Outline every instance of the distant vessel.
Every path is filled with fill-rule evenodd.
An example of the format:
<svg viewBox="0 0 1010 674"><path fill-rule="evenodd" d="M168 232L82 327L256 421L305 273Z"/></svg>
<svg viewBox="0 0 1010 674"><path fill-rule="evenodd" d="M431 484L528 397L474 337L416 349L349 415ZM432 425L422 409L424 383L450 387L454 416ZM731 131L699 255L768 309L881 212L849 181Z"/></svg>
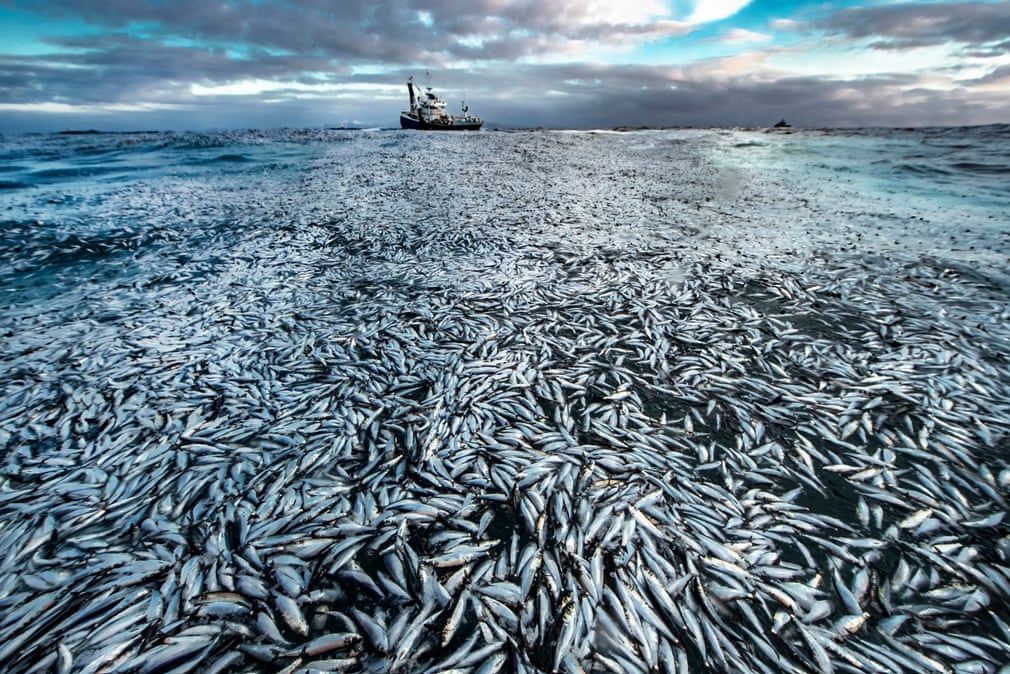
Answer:
<svg viewBox="0 0 1010 674"><path fill-rule="evenodd" d="M778 123L775 124L773 128L791 128L791 126L785 119L781 119Z"/></svg>
<svg viewBox="0 0 1010 674"><path fill-rule="evenodd" d="M434 130L479 130L483 123L482 118L468 114L468 108L464 103L462 107L463 115L457 116L447 113L445 101L434 94L429 85L422 94L419 90L415 96L413 78L409 77L407 83L410 102L410 110L401 112L400 119L401 127L405 129Z"/></svg>

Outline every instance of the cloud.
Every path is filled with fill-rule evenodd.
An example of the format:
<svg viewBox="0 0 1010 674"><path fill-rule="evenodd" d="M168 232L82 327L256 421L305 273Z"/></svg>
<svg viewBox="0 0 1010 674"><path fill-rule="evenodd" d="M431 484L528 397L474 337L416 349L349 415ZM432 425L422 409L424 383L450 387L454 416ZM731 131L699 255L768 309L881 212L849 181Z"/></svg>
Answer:
<svg viewBox="0 0 1010 674"><path fill-rule="evenodd" d="M575 18L569 16L569 21L574 18L578 21L590 24L635 24L648 22L658 17L664 17L668 15L668 10L664 3L654 0L622 0L618 3L611 0L584 0L580 2L566 3L562 6L569 10L574 9Z"/></svg>
<svg viewBox="0 0 1010 674"><path fill-rule="evenodd" d="M617 46L646 35L655 37L684 34L692 29L688 24L671 21L666 5L658 0L465 0L388 0L384 2L309 0L278 1L234 0L207 3L202 0L174 0L170 3L138 2L131 0L26 0L18 5L47 17L78 18L91 25L134 34L153 40L169 41L178 38L218 45L253 44L265 49L309 54L338 59L345 63L394 64L417 62L440 64L461 56L474 60L514 59L542 55L589 42Z"/></svg>
<svg viewBox="0 0 1010 674"><path fill-rule="evenodd" d="M814 76L794 76L764 67L760 53L724 59L715 59L682 67L630 65L558 64L517 68L498 84L509 95L494 99L467 95L473 109L494 124L518 119L521 126L567 126L585 128L604 128L618 125L691 126L767 126L784 117L798 127L950 125L990 123L1001 118L1010 100L1010 91L1000 94L962 87L939 86L928 78L909 74L882 75L851 80ZM554 97L542 94L549 89L558 92Z"/></svg>
<svg viewBox="0 0 1010 674"><path fill-rule="evenodd" d="M11 113L26 125L75 110L98 127L103 119L122 128L205 128L209 126L317 125L352 120L378 125L394 124L406 98L404 80L431 67L436 86L453 104L464 91L472 109L491 125L605 127L619 125L763 125L785 117L797 125L955 124L1003 121L1010 106L1004 58L963 68L970 54L983 60L1008 50L1007 3L905 3L845 10L813 20L781 19L768 24L773 30L793 32L791 45L768 45L768 35L732 26L710 39L697 22L715 22L745 8L746 0L662 3L657 0L362 0L255 0L140 2L133 0L21 0L17 3L64 28L73 17L88 21L87 31L49 36L50 53L0 56L0 118L6 131L15 128ZM825 41L848 48L848 41L865 41L892 51L871 53L881 67L842 75L838 53L820 49ZM960 60L948 61L946 48L934 64L903 68L921 54L895 50L919 44L945 45L955 39L962 46ZM605 62L603 58L644 44L657 49L649 65ZM735 56L681 61L683 40L668 40L695 31L703 34L688 49ZM688 20L673 21L674 4ZM851 50L843 58L852 62L862 52ZM57 127L86 125L62 121Z"/></svg>
<svg viewBox="0 0 1010 674"><path fill-rule="evenodd" d="M733 44L762 43L767 43L773 40L772 36L744 29L731 29L719 38L722 43Z"/></svg>
<svg viewBox="0 0 1010 674"><path fill-rule="evenodd" d="M874 76L848 80L821 76L795 76L768 68L763 54L755 53L722 59L713 59L680 67L575 63L517 64L507 71L493 66L440 73L436 86L454 108L464 92L473 112L485 118L488 126L606 128L621 125L688 126L767 126L784 117L796 126L893 126L991 123L1003 119L1010 104L1005 71L995 72L983 82L957 82L907 74ZM55 128L156 128L191 129L246 126L317 126L358 120L366 125L393 126L406 101L406 70L365 75L335 73L323 82L291 78L287 85L277 77L263 78L275 65L251 63L235 70L227 61L215 62L216 54L194 54L190 63L182 51L172 53L178 69L202 62L208 69L221 68L220 80L237 84L218 88L213 78L196 87L132 74L128 89L151 107L144 113L126 110L134 97L113 87L103 89L102 76L87 77L83 89L95 89L72 117L65 109L50 108ZM6 129L37 127L47 119L46 109L26 107L16 109L0 106ZM75 100L74 72L48 70L44 86L56 92L61 100ZM19 74L8 69L9 62L0 62L0 86ZM151 59L166 59L169 52L152 53ZM104 99L116 99L112 104L98 105Z"/></svg>
<svg viewBox="0 0 1010 674"><path fill-rule="evenodd" d="M728 18L736 14L745 7L750 4L751 0L697 0L694 4L693 10L686 20L689 23L703 23L712 22Z"/></svg>
<svg viewBox="0 0 1010 674"><path fill-rule="evenodd" d="M1010 39L1002 42L989 43L980 47L974 48L967 48L963 51L963 55L967 57L980 58L995 58L1010 54Z"/></svg>
<svg viewBox="0 0 1010 674"><path fill-rule="evenodd" d="M914 2L880 6L847 8L827 17L808 23L810 27L853 39L870 39L875 49L903 49L943 44L953 42L971 45L983 45L993 42L1005 43L1010 31L1010 2L952 2L930 3Z"/></svg>
<svg viewBox="0 0 1010 674"><path fill-rule="evenodd" d="M796 20L783 18L779 18L771 21L769 25L773 30L792 31L801 28L803 24Z"/></svg>
<svg viewBox="0 0 1010 674"><path fill-rule="evenodd" d="M982 87L999 87L1001 91L1005 92L1010 91L1010 65L1006 65L997 68L985 75L970 82L970 84Z"/></svg>
<svg viewBox="0 0 1010 674"><path fill-rule="evenodd" d="M317 84L346 75L349 69L335 66L328 59L287 55L274 55L255 49L248 51L245 58L235 58L224 50L202 46L171 46L120 34L101 37L71 38L58 41L58 46L73 49L73 53L59 53L37 56L0 55L0 91L7 102L23 104L47 102L120 105L140 101L160 103L177 103L189 98L193 83L206 87L222 84L269 80L306 85Z"/></svg>

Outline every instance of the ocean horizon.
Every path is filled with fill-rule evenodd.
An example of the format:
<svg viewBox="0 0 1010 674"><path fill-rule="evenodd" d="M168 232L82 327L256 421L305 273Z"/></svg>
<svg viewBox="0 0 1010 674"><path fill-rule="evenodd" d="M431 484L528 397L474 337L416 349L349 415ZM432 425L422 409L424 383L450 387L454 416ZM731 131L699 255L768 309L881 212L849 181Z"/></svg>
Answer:
<svg viewBox="0 0 1010 674"><path fill-rule="evenodd" d="M1010 122L981 123L957 125L942 124L884 125L843 125L835 126L795 124L783 117L781 121L788 124L784 127L776 127L777 123L740 125L731 126L723 125L645 124L615 124L604 126L567 126L519 125L488 121L479 130L470 132L513 131L573 131L580 132L603 131L659 131L692 130L762 131L788 133L798 131L874 132L947 130L992 129L998 132L1003 127L1010 126ZM0 135L11 137L30 135L74 135L172 133L223 133L246 132L317 131L406 131L399 126L388 123L327 123L315 126L225 127L189 128L142 128L68 127L57 129L4 132L0 131Z"/></svg>

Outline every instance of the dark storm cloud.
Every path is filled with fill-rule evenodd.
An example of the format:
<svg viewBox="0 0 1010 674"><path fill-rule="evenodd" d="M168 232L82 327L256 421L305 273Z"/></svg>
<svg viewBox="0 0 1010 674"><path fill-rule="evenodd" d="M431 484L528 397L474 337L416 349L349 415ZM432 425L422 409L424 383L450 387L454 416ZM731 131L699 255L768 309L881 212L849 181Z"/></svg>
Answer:
<svg viewBox="0 0 1010 674"><path fill-rule="evenodd" d="M847 80L762 74L760 68L731 67L717 60L683 67L593 64L519 64L507 69L491 67L439 71L437 84L455 110L464 95L489 126L600 128L619 126L766 126L784 117L797 126L865 126L950 125L990 122L1010 106L1010 94L990 91L1008 75L1004 68L981 80L965 81L958 89L932 89L918 75L900 74ZM271 104L254 95L193 95L192 84L272 79L290 83L320 84L320 77L297 74L320 69L327 59L259 54L249 60L235 59L219 50L160 46L121 36L100 49L74 54L74 67L65 67L66 55L36 59L29 63L13 57L0 58L0 87L8 101L88 105L141 103L177 107L173 113L151 112L128 123L117 113L98 118L90 125L119 124L126 128L193 128L249 126L312 126L346 123L386 126L395 125L398 112L405 104L406 90L403 84L411 69L355 75L335 69L323 80L337 89L316 94L300 92L298 97L287 97L282 85L269 93ZM396 98L354 94L354 86L386 87ZM352 93L341 93L344 86L352 87ZM88 47L88 40L73 42Z"/></svg>
<svg viewBox="0 0 1010 674"><path fill-rule="evenodd" d="M1010 2L990 3L976 2L910 3L883 6L848 8L807 25L849 38L873 40L872 46L879 49L899 49L937 45L953 42L979 46L995 42L1001 43L1005 52L1007 37L1010 33Z"/></svg>
<svg viewBox="0 0 1010 674"><path fill-rule="evenodd" d="M253 49L243 58L234 58L221 49L170 46L122 35L101 37L69 38L59 41L59 46L76 50L69 54L64 53L29 57L0 55L0 90L8 103L64 102L85 104L151 102L177 103L189 97L191 85L278 77L290 82L309 81L304 73L326 69L334 77L343 71L324 59L270 54Z"/></svg>
<svg viewBox="0 0 1010 674"><path fill-rule="evenodd" d="M305 1L296 3L258 2L235 0L228 2L208 2L189 0L156 3L117 0L102 2L80 2L76 0L48 0L43 3L19 3L18 6L32 5L37 13L54 17L80 19L91 25L121 31L130 30L152 41L182 39L215 45L253 44L268 50L316 54L347 60L387 60L396 62L410 55L408 36L423 24L417 23L417 11L406 11L405 3L356 3L348 2L316 3Z"/></svg>
<svg viewBox="0 0 1010 674"><path fill-rule="evenodd" d="M963 53L966 57L981 58L992 58L1001 56L1005 54L1010 54L1010 40L1006 40L1002 42L992 43L980 48L965 49Z"/></svg>
<svg viewBox="0 0 1010 674"><path fill-rule="evenodd" d="M705 66L685 68L625 66L556 65L517 69L502 86L507 90L528 90L531 96L513 96L483 104L480 110L490 119L524 119L527 126L567 126L581 128L606 128L619 125L670 126L767 126L784 117L797 126L869 126L954 125L988 122L1010 103L1010 94L994 98L963 89L947 90L931 89L918 76L901 74L845 80L816 77L783 77L768 80L749 73L728 78L714 62Z"/></svg>
<svg viewBox="0 0 1010 674"><path fill-rule="evenodd" d="M384 2L364 2L309 0L279 2L178 0L171 2L64 0L28 1L16 2L17 7L28 8L44 16L81 19L94 26L137 31L152 39L183 38L215 44L254 44L269 50L316 54L350 63L393 64L420 62L436 65L461 55L473 60L509 59L552 52L569 42L585 40L616 42L638 36L684 34L690 27L670 21L638 24L616 23L597 17L594 3L587 0L522 0L514 3L497 0L392 0Z"/></svg>

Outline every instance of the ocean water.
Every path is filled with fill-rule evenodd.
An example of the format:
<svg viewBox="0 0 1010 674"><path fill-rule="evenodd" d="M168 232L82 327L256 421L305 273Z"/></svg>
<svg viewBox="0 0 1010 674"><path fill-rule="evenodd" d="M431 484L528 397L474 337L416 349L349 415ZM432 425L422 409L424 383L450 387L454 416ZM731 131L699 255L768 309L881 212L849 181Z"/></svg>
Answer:
<svg viewBox="0 0 1010 674"><path fill-rule="evenodd" d="M27 135L0 137L0 659L9 671L766 671L998 671L1010 658L1010 291L1010 126L962 128L814 130L485 131L467 134L329 130Z"/></svg>

